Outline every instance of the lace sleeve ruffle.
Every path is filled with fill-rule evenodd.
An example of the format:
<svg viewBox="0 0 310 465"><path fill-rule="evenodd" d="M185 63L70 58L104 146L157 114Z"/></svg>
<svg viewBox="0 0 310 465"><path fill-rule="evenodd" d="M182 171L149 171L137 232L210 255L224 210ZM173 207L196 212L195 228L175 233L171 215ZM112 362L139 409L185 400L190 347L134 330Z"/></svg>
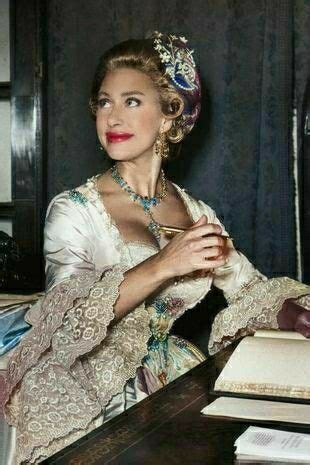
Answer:
<svg viewBox="0 0 310 465"><path fill-rule="evenodd" d="M9 362L7 378L8 394L5 406L5 415L8 422L17 428L17 462L36 463L39 458L48 457L94 428L94 420L101 412L113 395L121 392L127 380L133 377L143 358L147 353L147 342L150 336L148 315L143 304L114 325L109 326L114 317L113 307L119 295L119 286L123 279L123 273L117 264L102 271L84 271L57 285L28 312L27 321L33 326L14 351Z"/></svg>
<svg viewBox="0 0 310 465"><path fill-rule="evenodd" d="M284 301L289 298L296 298L309 293L309 286L286 277L269 279L256 275L248 282L243 285L235 294L231 295L228 300L229 306L217 314L213 323L209 343L209 352L212 355L227 346L235 340L245 335L254 333L258 329L269 328L278 329L277 314L281 309Z"/></svg>

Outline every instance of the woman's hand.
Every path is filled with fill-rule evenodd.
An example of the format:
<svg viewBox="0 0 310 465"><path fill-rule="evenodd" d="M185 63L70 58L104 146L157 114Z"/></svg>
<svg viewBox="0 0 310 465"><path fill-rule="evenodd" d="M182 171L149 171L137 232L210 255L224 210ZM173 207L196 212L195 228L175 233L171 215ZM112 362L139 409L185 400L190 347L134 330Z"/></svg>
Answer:
<svg viewBox="0 0 310 465"><path fill-rule="evenodd" d="M185 231L176 235L157 255L157 260L159 260L161 269L167 279L188 274L198 270L202 270L209 271L215 268L222 266L226 263L226 257L225 253L226 243L226 239L221 237L222 229L219 225L207 223L207 218L204 214L195 224Z"/></svg>
<svg viewBox="0 0 310 465"><path fill-rule="evenodd" d="M294 330L302 334L305 338L310 338L310 311L306 309L297 303L296 299L291 298L285 300L280 311L277 316L278 325L280 330Z"/></svg>

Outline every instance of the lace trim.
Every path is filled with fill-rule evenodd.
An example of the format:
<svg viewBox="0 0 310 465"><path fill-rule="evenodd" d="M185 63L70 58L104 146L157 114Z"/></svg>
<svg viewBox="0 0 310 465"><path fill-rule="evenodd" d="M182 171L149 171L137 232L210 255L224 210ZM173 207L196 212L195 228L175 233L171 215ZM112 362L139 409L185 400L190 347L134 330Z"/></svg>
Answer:
<svg viewBox="0 0 310 465"><path fill-rule="evenodd" d="M310 395L310 391L308 386L300 387L302 386L293 386L289 385L285 386L280 386L276 384L266 384L244 383L224 381L216 383L216 390L232 392L237 393L237 392L260 395L258 394L264 395L290 397L306 398L308 399Z"/></svg>
<svg viewBox="0 0 310 465"><path fill-rule="evenodd" d="M305 308L306 310L310 310L310 294L309 294L302 296L297 299L296 298L296 303L301 306Z"/></svg>
<svg viewBox="0 0 310 465"><path fill-rule="evenodd" d="M226 298L228 304L231 305L236 303L243 298L244 294L247 292L255 285L259 282L263 281L267 282L267 278L260 274L258 276L256 273L254 277L253 277L248 281L241 285L237 291L229 295L225 294L225 298Z"/></svg>
<svg viewBox="0 0 310 465"><path fill-rule="evenodd" d="M284 301L288 298L296 298L309 293L309 286L293 280L289 278L285 277L283 278L275 278L265 281L259 279L256 283L252 282L251 286L241 291L234 298L233 303L219 313L215 318L212 327L209 343L209 353L213 354L227 346L236 339L242 336L253 333L256 329L271 328L278 329L277 318L277 314L281 309Z"/></svg>
<svg viewBox="0 0 310 465"><path fill-rule="evenodd" d="M96 427L96 420L113 395L122 391L125 384L135 373L147 351L147 342L150 336L149 317L143 305L136 309L111 328L106 329L113 318L113 306L118 296L118 288L123 279L123 275L117 266L102 273L86 271L55 287L28 318L35 325L25 341L26 336L10 361L8 380L10 392L5 409L6 418L10 424L16 425L18 431L17 442L17 457L19 462L35 463L39 457L47 457L71 443Z"/></svg>
<svg viewBox="0 0 310 465"><path fill-rule="evenodd" d="M85 271L61 283L48 293L33 306L25 316L25 321L33 326L23 338L21 342L13 352L8 365L7 376L7 383L11 391L22 378L27 371L37 363L41 355L47 350L51 343L52 336L62 323L65 313L74 306L76 300L88 297L91 286L100 279L102 272L89 271Z"/></svg>
<svg viewBox="0 0 310 465"><path fill-rule="evenodd" d="M149 324L149 316L143 304L121 320L112 329L100 347L91 353L82 363L90 384L98 397L102 406L106 405L112 396L122 391L125 384L129 379L135 376L137 368L141 365L142 360L148 352L147 347L147 343L151 335Z"/></svg>

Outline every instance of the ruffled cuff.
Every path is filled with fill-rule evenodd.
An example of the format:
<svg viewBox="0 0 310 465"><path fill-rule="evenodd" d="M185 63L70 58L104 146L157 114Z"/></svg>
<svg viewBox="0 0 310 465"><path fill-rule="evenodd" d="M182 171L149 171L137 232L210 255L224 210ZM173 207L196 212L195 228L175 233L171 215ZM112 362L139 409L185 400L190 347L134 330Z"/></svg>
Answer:
<svg viewBox="0 0 310 465"><path fill-rule="evenodd" d="M4 411L8 422L17 427L17 456L16 463L36 463L38 459L48 457L90 431L96 427L95 420L113 396L122 391L126 382L134 375L147 351L147 342L150 336L148 313L143 304L114 325L109 326L114 317L114 306L119 294L119 287L124 278L120 266L114 266L102 271L85 271L56 286L27 313L27 321L33 326L14 351L8 365L7 379L8 395Z"/></svg>
<svg viewBox="0 0 310 465"><path fill-rule="evenodd" d="M295 300L296 304L298 305L305 310L310 310L310 293L305 295L304 295L296 299ZM308 288L309 290L309 287Z"/></svg>
<svg viewBox="0 0 310 465"><path fill-rule="evenodd" d="M258 329L278 329L277 316L282 307L284 301L288 298L297 298L309 293L309 286L293 280L289 278L275 278L267 280L260 276L256 276L245 284L235 293L229 297L229 306L220 312L215 318L212 327L209 343L209 351L211 355L226 347L235 340L245 335L252 334Z"/></svg>
<svg viewBox="0 0 310 465"><path fill-rule="evenodd" d="M111 271L109 270L103 272L86 272L76 275L56 286L53 290L49 292L31 308L25 316L25 321L32 325L31 329L13 353L9 363L7 374L7 382L11 389L16 386L28 370L36 364L41 356L52 344L52 338L56 333L56 346L57 344L57 331L62 325L66 331L66 322L68 328L68 318L67 314L85 301L90 295L91 291L96 292L97 286L104 287L106 279L101 282L101 278L105 276L108 278ZM108 313L105 309L105 317L110 322L113 317L112 309L108 309ZM121 283L122 278L122 274L119 270L115 270L116 276L115 282ZM115 298L115 289L112 290L111 303ZM68 342L68 337L64 339L64 343ZM71 341L74 342L75 332Z"/></svg>

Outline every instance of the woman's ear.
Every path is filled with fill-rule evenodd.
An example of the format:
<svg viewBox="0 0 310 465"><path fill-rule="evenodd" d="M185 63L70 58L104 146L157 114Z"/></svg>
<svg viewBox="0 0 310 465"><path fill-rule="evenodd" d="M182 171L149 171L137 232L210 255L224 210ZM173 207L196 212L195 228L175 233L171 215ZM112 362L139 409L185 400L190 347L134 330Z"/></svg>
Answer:
<svg viewBox="0 0 310 465"><path fill-rule="evenodd" d="M164 133L168 132L171 129L173 120L171 119L167 119L165 118L162 123L161 125L160 132L164 132Z"/></svg>

